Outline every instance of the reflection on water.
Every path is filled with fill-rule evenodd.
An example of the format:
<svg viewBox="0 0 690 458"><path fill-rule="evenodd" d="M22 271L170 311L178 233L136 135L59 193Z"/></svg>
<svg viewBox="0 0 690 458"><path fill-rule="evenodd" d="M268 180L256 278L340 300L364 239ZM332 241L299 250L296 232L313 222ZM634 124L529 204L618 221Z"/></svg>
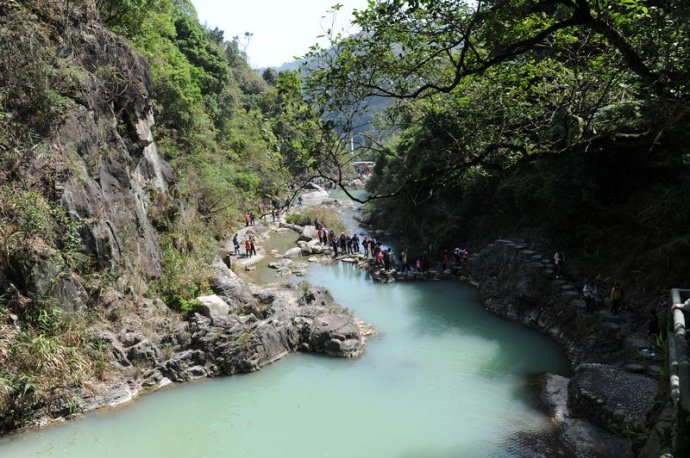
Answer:
<svg viewBox="0 0 690 458"><path fill-rule="evenodd" d="M435 282L377 285L366 278L366 274L349 265L312 266L306 280L330 288L336 299L379 330L379 335L371 339L363 356L356 360L344 360L315 355L293 355L250 375L228 377L153 393L125 408L93 414L58 427L0 440L1 458L59 457L275 457L497 457L530 456L511 441L518 432L539 431L549 427L549 420L533 405L526 381L528 375L544 371L563 372L566 364L556 345L543 336L489 314L476 302L475 291L453 282Z"/></svg>

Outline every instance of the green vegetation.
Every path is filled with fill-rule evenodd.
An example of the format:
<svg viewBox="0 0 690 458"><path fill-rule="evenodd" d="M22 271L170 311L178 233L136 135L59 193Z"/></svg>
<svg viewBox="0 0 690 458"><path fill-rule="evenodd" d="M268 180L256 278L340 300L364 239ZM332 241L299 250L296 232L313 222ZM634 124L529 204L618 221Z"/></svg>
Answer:
<svg viewBox="0 0 690 458"><path fill-rule="evenodd" d="M304 101L297 75L266 73L264 78L249 67L238 38L226 41L222 31L203 28L189 0L140 0L72 2L32 0L0 3L0 264L0 430L10 427L37 408L54 409L46 404L84 382L106 375L106 351L89 341L89 327L116 327L142 294L162 298L170 308L185 315L197 306L196 296L209 293L208 280L219 243L241 225L241 212L251 208L257 215L274 198L284 203L291 195L287 187L310 179L322 131L317 111ZM63 185L71 177L100 180L103 163L120 158L125 147L133 159L141 153L142 144L134 131L132 101L148 102L150 96L155 115L154 135L159 151L173 167L176 182L169 192L149 191L148 215L156 230L162 254L161 278L151 278L136 261L134 235L118 239L119 256L94 261L100 235L89 233L94 221L87 222L64 210ZM81 126L68 125L87 112L92 113L99 144L63 145L62 138L81 135ZM124 298L111 308L102 307L108 296ZM147 61L130 57L128 45ZM75 301L89 308L85 311L73 311ZM109 133L116 125L119 138ZM73 399L65 409L74 410ZM100 29L100 21L111 31Z"/></svg>
<svg viewBox="0 0 690 458"><path fill-rule="evenodd" d="M688 189L690 182L688 128L690 73L688 69L690 4L679 1L656 3L640 1L483 1L464 6L457 1L383 0L354 15L362 33L349 37L333 37L330 49L313 48L310 58L320 67L309 75L309 93L322 111L342 114L334 121L348 131L353 113L376 97L387 97L392 104L379 120L379 131L394 133L383 146L375 144L376 168L368 187L378 221L415 245L445 247L481 241L498 236L514 236L544 241L570 253L570 263L590 274L604 272L621 277L636 276L639 285L651 294L681 280L690 265Z"/></svg>
<svg viewBox="0 0 690 458"><path fill-rule="evenodd" d="M335 209L324 206L310 206L299 209L299 212L289 214L286 219L289 223L297 224L302 226L307 225L313 225L315 220L318 219L329 231L333 231L337 234L345 232L346 228L342 221L341 217Z"/></svg>

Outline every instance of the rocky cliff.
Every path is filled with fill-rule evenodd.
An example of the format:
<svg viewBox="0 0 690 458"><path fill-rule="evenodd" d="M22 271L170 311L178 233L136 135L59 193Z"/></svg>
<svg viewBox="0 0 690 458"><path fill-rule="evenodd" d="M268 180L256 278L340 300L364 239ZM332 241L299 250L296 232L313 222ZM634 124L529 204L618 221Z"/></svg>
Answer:
<svg viewBox="0 0 690 458"><path fill-rule="evenodd" d="M267 289L246 285L220 262L207 268L216 275L209 279L206 294L193 302L193 312L179 313L163 303L149 285L162 275L164 263L157 225L160 215L181 212L185 205L170 195L176 180L172 169L157 149L153 114L154 94L147 61L125 40L106 29L100 21L94 2L12 1L0 3L0 275L0 432L130 400L144 389L206 377L254 371L293 351L319 352L352 358L362 352L364 340L357 322L324 291L291 288Z"/></svg>
<svg viewBox="0 0 690 458"><path fill-rule="evenodd" d="M652 424L666 421L662 412L664 401L662 390L663 356L652 337L647 336L647 327L632 312L611 313L602 297L592 311L587 309L581 294L583 279L554 278L551 259L526 244L507 240L497 240L472 257L468 267L472 280L478 285L480 298L489 310L544 332L563 346L574 369L573 377L546 376L544 398L561 427L560 443L574 456L630 456L641 451L643 456L659 456L664 450L663 439L651 428Z"/></svg>

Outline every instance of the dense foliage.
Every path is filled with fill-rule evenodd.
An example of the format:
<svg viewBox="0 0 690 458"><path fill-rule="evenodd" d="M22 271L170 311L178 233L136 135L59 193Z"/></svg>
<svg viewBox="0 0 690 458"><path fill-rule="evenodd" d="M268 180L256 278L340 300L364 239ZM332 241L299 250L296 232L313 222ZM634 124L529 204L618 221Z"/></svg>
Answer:
<svg viewBox="0 0 690 458"><path fill-rule="evenodd" d="M380 220L418 246L427 246L432 239L442 248L499 235L541 239L568 251L590 275L601 269L620 276L646 272L645 283L659 289L686 278L690 240L687 201L683 196L688 187L688 114L690 110L690 72L686 63L690 55L690 5L682 1L651 2L640 0L477 1L382 0L355 14L360 33L350 37L335 37L330 49L314 49L309 57L315 69L308 78L311 96L323 111L344 113L340 121L344 129L352 129L350 113L375 96L389 98L393 106L379 122L396 132L393 142L376 150L377 164L369 189L373 196L394 196L371 203ZM667 273L669 258L677 268Z"/></svg>

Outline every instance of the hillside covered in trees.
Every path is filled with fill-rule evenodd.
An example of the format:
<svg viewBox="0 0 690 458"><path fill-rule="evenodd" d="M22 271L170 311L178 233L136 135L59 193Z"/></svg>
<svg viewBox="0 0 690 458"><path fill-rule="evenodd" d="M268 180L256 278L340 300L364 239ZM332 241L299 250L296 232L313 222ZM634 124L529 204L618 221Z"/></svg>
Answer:
<svg viewBox="0 0 690 458"><path fill-rule="evenodd" d="M321 137L315 112L302 100L298 78L291 74L266 73L266 80L249 67L237 41L225 39L223 32L202 27L189 0L69 1L29 1L0 2L0 430L12 429L39 410L68 412L77 405L70 396L80 386L108 379L112 348L97 335L112 323L114 330L127 314L161 298L172 312L183 314L197 305L194 298L207 291L212 259L218 255L218 245L244 223L240 215L249 208L256 213L271 199L288 200L287 187L305 174L305 164L298 159Z"/></svg>
<svg viewBox="0 0 690 458"><path fill-rule="evenodd" d="M517 237L567 252L572 269L583 276L617 278L646 291L646 299L667 293L668 288L690 285L689 179L690 75L687 64L690 51L690 5L683 1L608 0L480 1L466 4L456 1L381 1L354 16L361 33L348 37L333 37L330 49L313 49L310 58L320 66L308 78L311 97L324 111L343 113L338 121L346 129L351 127L352 112L362 108L372 96L388 98L393 105L378 120L380 129L394 134L371 142L370 154L376 157L376 171L368 187L373 198L369 204L378 224L404 237L407 245L423 249L432 244L438 249L481 243L496 237Z"/></svg>

